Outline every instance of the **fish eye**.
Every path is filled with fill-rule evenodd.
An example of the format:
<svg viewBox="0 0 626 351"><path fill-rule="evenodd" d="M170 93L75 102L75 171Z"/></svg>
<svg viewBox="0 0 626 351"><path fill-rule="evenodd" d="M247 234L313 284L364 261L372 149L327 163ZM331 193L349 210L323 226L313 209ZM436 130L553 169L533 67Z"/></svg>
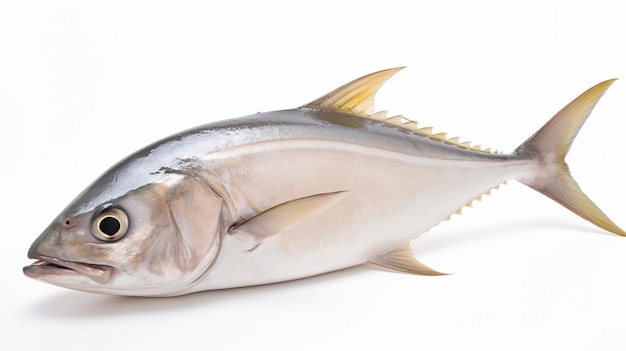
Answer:
<svg viewBox="0 0 626 351"><path fill-rule="evenodd" d="M103 210L96 215L92 223L92 233L97 238L104 241L114 241L118 240L126 234L129 222L127 214L121 209L117 207L111 207Z"/></svg>

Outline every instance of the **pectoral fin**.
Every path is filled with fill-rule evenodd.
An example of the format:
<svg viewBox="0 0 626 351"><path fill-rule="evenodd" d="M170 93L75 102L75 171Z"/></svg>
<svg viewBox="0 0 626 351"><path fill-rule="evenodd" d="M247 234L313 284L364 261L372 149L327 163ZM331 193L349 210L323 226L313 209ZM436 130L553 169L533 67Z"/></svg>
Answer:
<svg viewBox="0 0 626 351"><path fill-rule="evenodd" d="M414 274L432 276L443 275L447 274L436 271L417 261L412 252L409 245L407 245L398 249L390 251L382 255L371 261L371 263L381 266L388 269Z"/></svg>
<svg viewBox="0 0 626 351"><path fill-rule="evenodd" d="M286 202L271 208L233 227L229 230L229 234L234 235L248 236L251 240L251 246L247 251L252 251L265 240L271 237L279 234L304 220L315 216L331 208L348 194L347 190L338 192L318 194Z"/></svg>

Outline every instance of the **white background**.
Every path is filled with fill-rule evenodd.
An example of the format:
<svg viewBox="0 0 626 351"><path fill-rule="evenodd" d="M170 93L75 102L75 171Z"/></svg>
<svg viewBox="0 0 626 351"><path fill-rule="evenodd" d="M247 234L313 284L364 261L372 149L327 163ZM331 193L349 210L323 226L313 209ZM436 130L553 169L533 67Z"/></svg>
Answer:
<svg viewBox="0 0 626 351"><path fill-rule="evenodd" d="M298 281L266 286L200 293L178 298L121 298L74 292L27 279L21 273L30 244L67 203L105 169L129 153L161 137L214 120L302 105L350 80L387 67L409 66L384 86L377 105L487 146L511 151L571 99L601 80L626 76L626 20L622 3L603 1L527 1L514 5L499 1L402 2L398 1L316 1L307 3L264 1L217 2L105 1L0 1L0 82L2 218L2 281L0 349L11 350L223 349L536 350L625 350L624 320L626 313L626 238L606 234L542 196L513 181L470 210L435 228L411 244L418 259L438 270L455 274L440 278L389 273L365 266ZM568 160L579 184L619 225L626 226L623 142L626 113L626 82L618 81L607 93L580 134Z"/></svg>

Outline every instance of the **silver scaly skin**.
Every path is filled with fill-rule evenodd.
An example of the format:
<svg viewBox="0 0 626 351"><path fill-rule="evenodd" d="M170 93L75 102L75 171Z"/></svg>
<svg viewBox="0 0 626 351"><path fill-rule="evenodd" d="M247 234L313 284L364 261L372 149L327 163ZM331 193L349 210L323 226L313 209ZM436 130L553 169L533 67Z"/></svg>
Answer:
<svg viewBox="0 0 626 351"><path fill-rule="evenodd" d="M271 283L306 277L370 262L401 272L430 275L440 274L414 259L408 243L506 180L515 179L557 201L581 217L612 233L626 235L585 196L569 173L564 158L576 134L612 80L598 84L575 99L511 154L492 153L418 126L402 116L387 117L374 111L374 94L399 68L376 72L349 83L301 108L257 114L206 125L168 137L136 152L107 171L74 200L34 242L27 256L37 261L23 270L27 276L63 287L94 293L141 296L174 296L200 291Z"/></svg>

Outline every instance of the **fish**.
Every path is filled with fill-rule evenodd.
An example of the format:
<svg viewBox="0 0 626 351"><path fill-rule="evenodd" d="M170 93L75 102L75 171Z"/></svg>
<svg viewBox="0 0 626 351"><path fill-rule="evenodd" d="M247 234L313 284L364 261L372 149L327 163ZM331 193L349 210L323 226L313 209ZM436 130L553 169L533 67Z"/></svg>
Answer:
<svg viewBox="0 0 626 351"><path fill-rule="evenodd" d="M495 152L435 132L402 115L390 116L374 107L375 96L382 84L404 67L379 71L356 79L303 106L215 122L180 132L140 149L107 170L72 201L34 241L27 254L34 262L22 269L27 277L58 286L91 293L136 296L177 296L195 292L275 283L308 277L369 263L394 271L427 276L443 275L414 258L410 242L507 181L515 180L547 196L584 219L609 232L626 237L626 233L611 220L582 191L570 173L565 157L576 135L614 79L597 84L574 99L511 153Z"/></svg>

